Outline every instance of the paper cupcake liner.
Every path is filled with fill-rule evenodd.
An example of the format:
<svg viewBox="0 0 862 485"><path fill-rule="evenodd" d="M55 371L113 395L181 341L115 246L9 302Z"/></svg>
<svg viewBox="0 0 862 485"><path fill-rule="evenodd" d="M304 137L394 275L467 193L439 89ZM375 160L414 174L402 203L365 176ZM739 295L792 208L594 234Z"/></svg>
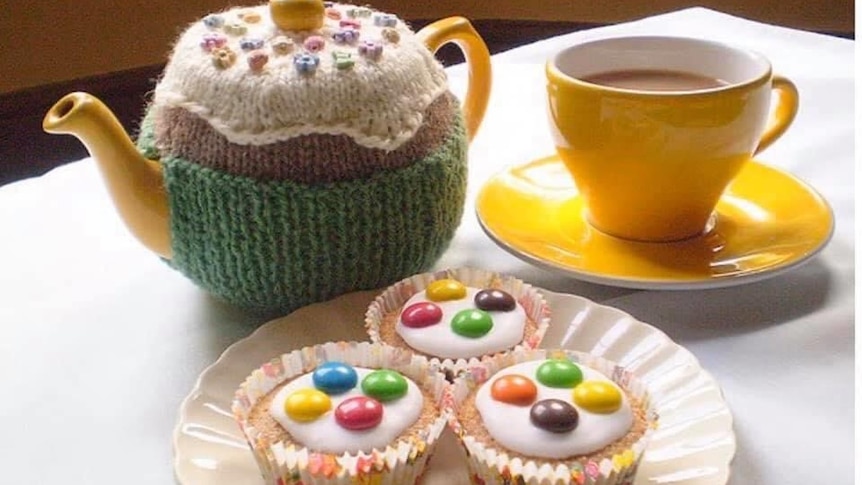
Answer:
<svg viewBox="0 0 862 485"><path fill-rule="evenodd" d="M369 452L335 454L311 451L297 443L266 443L261 434L247 421L252 409L256 403L283 382L311 371L323 362L337 360L359 367L392 369L400 372L432 395L439 406L449 385L444 375L431 366L428 360L405 349L366 342L337 342L323 344L294 351L274 359L251 373L236 392L232 405L232 412L249 444L267 485L356 485L360 484L395 485L415 483L422 473L448 420L448 415L444 411L415 437L400 439L383 449L375 449Z"/></svg>
<svg viewBox="0 0 862 485"><path fill-rule="evenodd" d="M385 317L394 312L400 312L407 301L416 294L426 289L429 284L437 280L451 278L459 281L468 286L479 288L496 288L510 293L524 309L527 317L535 323L536 329L534 333L511 348L493 354L483 355L467 358L440 358L432 356L427 357L433 366L455 375L479 363L486 358L512 350L538 348L550 323L550 310L543 296L538 289L514 277L476 268L457 268L419 274L403 279L388 288L372 302L366 313L365 324L371 340L376 343L383 343L380 334L380 328Z"/></svg>
<svg viewBox="0 0 862 485"><path fill-rule="evenodd" d="M636 471L651 434L657 423L657 417L650 401L645 384L630 372L608 360L585 353L568 350L544 350L535 349L516 351L495 356L467 369L451 385L443 399L443 408L450 418L450 425L466 452L471 483L485 485L505 483L515 484L558 485L570 484L585 485L632 485ZM646 412L647 427L645 433L630 446L600 459L544 460L516 456L513 452L485 445L472 436L468 435L458 420L458 410L466 398L500 370L522 362L564 357L599 371L641 402ZM550 461L560 462L555 467Z"/></svg>

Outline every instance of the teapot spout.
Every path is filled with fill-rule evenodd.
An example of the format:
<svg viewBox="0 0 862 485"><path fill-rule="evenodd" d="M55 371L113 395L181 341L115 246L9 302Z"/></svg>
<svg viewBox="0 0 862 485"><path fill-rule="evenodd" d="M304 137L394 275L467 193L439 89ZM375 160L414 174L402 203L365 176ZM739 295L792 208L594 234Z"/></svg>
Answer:
<svg viewBox="0 0 862 485"><path fill-rule="evenodd" d="M146 247L164 258L171 258L171 250L168 201L163 179L162 169L158 161L148 160L140 154L112 112L98 99L88 93L76 92L64 96L48 111L43 121L43 130L53 134L71 134L80 139L96 162L102 175L112 199L123 221L135 237Z"/></svg>

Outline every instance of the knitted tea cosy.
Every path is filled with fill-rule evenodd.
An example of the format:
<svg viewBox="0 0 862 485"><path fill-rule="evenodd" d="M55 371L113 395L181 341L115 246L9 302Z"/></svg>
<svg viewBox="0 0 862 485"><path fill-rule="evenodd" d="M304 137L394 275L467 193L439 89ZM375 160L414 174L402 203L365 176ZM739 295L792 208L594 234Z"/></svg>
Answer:
<svg viewBox="0 0 862 485"><path fill-rule="evenodd" d="M241 306L285 312L350 291L382 287L412 274L426 271L444 251L461 219L466 189L466 133L458 102L448 91L445 72L430 52L398 17L366 8L326 2L322 25L307 31L284 30L275 23L269 6L236 8L208 16L190 26L179 38L141 127L138 146L147 157L162 162L171 213L172 266L215 295Z"/></svg>
<svg viewBox="0 0 862 485"><path fill-rule="evenodd" d="M270 20L268 6L237 9L209 16L189 28L179 39L161 80L155 90L154 105L160 109L179 107L202 118L229 142L246 145L264 145L307 134L345 134L364 147L393 150L412 138L423 122L423 113L447 88L445 73L433 55L397 17L362 7L329 4L322 27L316 31L284 32Z"/></svg>

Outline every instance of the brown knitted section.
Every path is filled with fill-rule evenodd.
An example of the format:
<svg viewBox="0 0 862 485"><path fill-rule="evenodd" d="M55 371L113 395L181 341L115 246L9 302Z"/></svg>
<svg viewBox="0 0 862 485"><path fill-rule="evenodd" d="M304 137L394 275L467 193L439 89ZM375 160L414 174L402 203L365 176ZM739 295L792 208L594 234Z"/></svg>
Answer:
<svg viewBox="0 0 862 485"><path fill-rule="evenodd" d="M290 180L305 184L325 183L366 177L380 170L401 168L423 158L442 144L451 132L456 112L460 108L457 100L451 93L445 93L433 102L424 113L425 121L413 138L395 150L389 151L361 146L346 135L334 135L322 134L306 135L267 145L241 145L231 143L200 117L181 108L160 109L153 113L156 145L162 154L181 158L227 173L263 180Z"/></svg>

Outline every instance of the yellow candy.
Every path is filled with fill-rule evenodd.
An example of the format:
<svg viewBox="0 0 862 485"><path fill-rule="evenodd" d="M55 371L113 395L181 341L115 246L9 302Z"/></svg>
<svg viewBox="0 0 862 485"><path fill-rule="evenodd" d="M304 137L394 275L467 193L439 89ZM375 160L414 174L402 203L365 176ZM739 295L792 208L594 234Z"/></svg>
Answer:
<svg viewBox="0 0 862 485"><path fill-rule="evenodd" d="M581 383L574 388L573 393L573 399L575 403L586 411L599 414L609 414L617 411L622 406L622 394L617 387L610 383L605 381L596 381L588 380Z"/></svg>
<svg viewBox="0 0 862 485"><path fill-rule="evenodd" d="M330 410L332 406L331 401L328 395L316 389L310 388L305 388L296 391L289 395L285 402L284 407L285 411L290 418L296 421L304 422L313 421Z"/></svg>
<svg viewBox="0 0 862 485"><path fill-rule="evenodd" d="M467 289L463 284L458 281L451 279L442 279L432 282L426 289L426 295L429 300L437 302L462 299L466 297Z"/></svg>

